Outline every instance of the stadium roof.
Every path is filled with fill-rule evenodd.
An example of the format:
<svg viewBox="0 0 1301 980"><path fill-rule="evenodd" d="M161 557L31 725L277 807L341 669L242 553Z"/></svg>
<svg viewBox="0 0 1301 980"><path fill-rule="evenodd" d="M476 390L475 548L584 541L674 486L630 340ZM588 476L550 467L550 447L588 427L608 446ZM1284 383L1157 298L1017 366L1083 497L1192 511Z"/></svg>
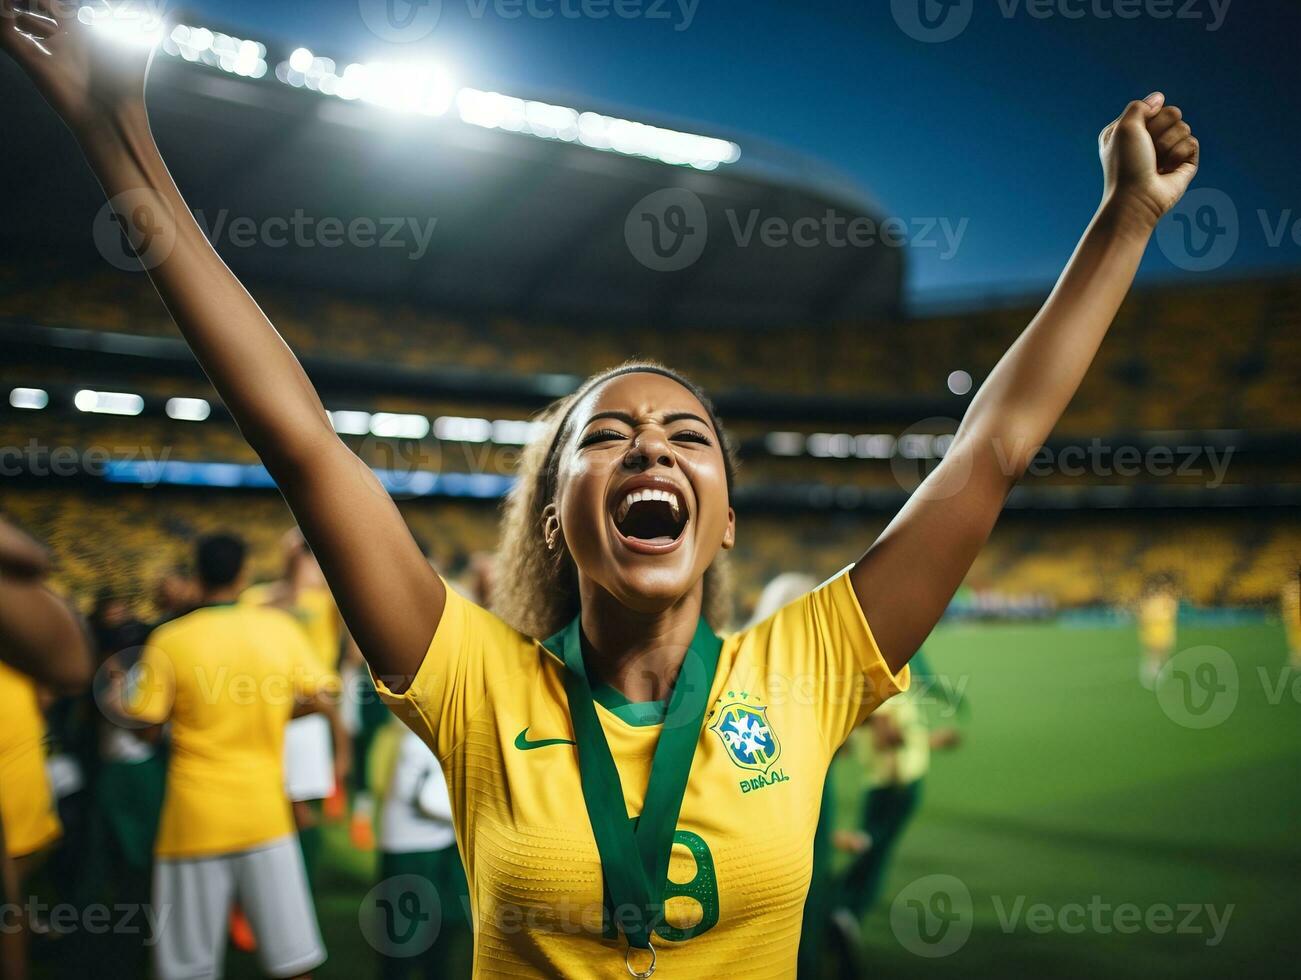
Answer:
<svg viewBox="0 0 1301 980"><path fill-rule="evenodd" d="M890 316L900 308L903 250L886 245L846 246L845 225L873 228L885 217L864 195L810 160L750 139L693 132L690 126L630 120L591 104L574 107L448 85L422 69L343 68L304 49L269 50L262 43L184 27L155 62L149 96L155 133L179 185L232 269L252 280L400 298L447 311L640 323L785 325ZM34 242L95 262L92 229L104 203L68 137L57 134L59 124L7 61L0 71L12 137L3 166L7 184L25 191L11 198L0 247L30 249ZM707 224L699 256L678 269L646 238L656 221L675 224L698 200ZM333 245L340 227L359 229L364 244ZM776 229L785 245L761 242L765 227ZM697 230L701 212L690 213L687 224ZM670 192L639 208L647 194Z"/></svg>

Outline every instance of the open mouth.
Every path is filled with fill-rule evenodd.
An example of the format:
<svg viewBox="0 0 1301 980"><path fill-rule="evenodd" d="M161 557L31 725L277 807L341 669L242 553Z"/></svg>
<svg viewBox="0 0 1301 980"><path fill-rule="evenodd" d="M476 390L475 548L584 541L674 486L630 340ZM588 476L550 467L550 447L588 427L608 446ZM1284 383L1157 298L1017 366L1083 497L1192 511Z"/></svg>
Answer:
<svg viewBox="0 0 1301 980"><path fill-rule="evenodd" d="M613 512L614 524L619 534L631 548L649 553L660 553L672 549L680 539L688 522L687 508L677 490L652 487L642 487L631 490L621 497Z"/></svg>

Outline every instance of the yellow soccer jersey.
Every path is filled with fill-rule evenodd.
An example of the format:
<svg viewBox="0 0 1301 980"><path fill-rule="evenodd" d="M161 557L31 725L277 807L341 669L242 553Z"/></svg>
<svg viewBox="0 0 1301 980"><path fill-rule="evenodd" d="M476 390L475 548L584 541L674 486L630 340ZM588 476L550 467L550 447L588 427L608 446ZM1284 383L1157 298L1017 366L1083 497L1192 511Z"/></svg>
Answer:
<svg viewBox="0 0 1301 980"><path fill-rule="evenodd" d="M666 921L654 934L659 976L671 980L743 974L748 978L793 977L825 775L834 752L851 730L885 699L908 686L907 670L891 676L844 573L752 628L724 639L677 826L666 891ZM446 610L411 689L399 697L378 683L383 698L434 749L449 779L459 846L466 865L476 922L475 975L479 977L626 977L624 939L602 936L602 870L582 791L561 659L449 589ZM619 772L629 817L640 814L660 729L661 704L630 704L609 687L594 690L597 713Z"/></svg>
<svg viewBox="0 0 1301 980"><path fill-rule="evenodd" d="M905 694L882 706L881 712L890 716L902 738L902 744L892 747L877 746L868 728L860 729L854 736L862 750L869 785L874 788L878 787L907 785L924 777L929 770L930 760L930 734L924 712L911 695Z"/></svg>
<svg viewBox="0 0 1301 980"><path fill-rule="evenodd" d="M46 726L38 704L35 684L31 679L4 664L0 664L0 819L3 823L5 848L10 857L19 857L39 850L60 837L62 832L45 768L44 741Z"/></svg>
<svg viewBox="0 0 1301 980"><path fill-rule="evenodd" d="M313 652L321 666L331 671L337 671L340 654L341 632L338 611L330 591L324 587L299 589L294 607L286 610L298 620L307 634ZM276 583L265 583L247 588L240 596L240 604L266 605L272 602Z"/></svg>
<svg viewBox="0 0 1301 980"><path fill-rule="evenodd" d="M1157 650L1168 649L1174 646L1175 641L1178 600L1173 594L1166 592L1158 592L1144 597L1140 602L1138 616L1140 641L1145 648Z"/></svg>
<svg viewBox="0 0 1301 980"><path fill-rule="evenodd" d="M292 833L294 824L283 786L283 735L298 696L307 696L333 684L333 677L322 670L294 619L283 611L250 605L227 604L204 607L158 628L150 635L141 661L135 669L126 707L139 720L152 723L171 722L171 745L166 792L155 849L162 858L194 857L241 850Z"/></svg>

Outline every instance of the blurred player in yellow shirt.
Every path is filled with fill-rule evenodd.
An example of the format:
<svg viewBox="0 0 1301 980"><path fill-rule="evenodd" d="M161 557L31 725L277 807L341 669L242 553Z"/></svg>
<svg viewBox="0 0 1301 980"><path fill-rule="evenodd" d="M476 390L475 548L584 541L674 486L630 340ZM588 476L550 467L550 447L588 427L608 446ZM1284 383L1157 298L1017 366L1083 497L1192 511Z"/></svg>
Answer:
<svg viewBox="0 0 1301 980"><path fill-rule="evenodd" d="M1174 648L1176 640L1179 600L1173 584L1167 576L1151 580L1144 594L1140 599L1137 608L1138 633L1143 656L1140 668L1140 680L1145 688L1152 689L1161 670Z"/></svg>
<svg viewBox="0 0 1301 980"><path fill-rule="evenodd" d="M242 604L272 607L288 613L297 621L319 667L337 683L343 629L341 617L316 559L296 527L283 536L284 570L282 578L250 587L239 596ZM285 788L291 802L309 881L313 881L321 845L320 802L333 796L339 787L334 775L339 768L331 748L341 740L332 733L326 718L320 714L292 719L285 736Z"/></svg>
<svg viewBox="0 0 1301 980"><path fill-rule="evenodd" d="M283 754L285 730L292 716L317 712L334 715L335 677L322 668L294 619L279 610L235 602L244 584L245 545L233 535L213 535L199 541L196 565L202 591L200 608L153 631L124 698L125 719L149 725L171 723L171 746L166 794L155 849L154 906L168 911L154 953L156 975L162 979L221 976L230 908L238 900L252 926L263 971L277 977L305 975L326 958L284 788Z"/></svg>
<svg viewBox="0 0 1301 980"><path fill-rule="evenodd" d="M71 609L43 583L49 570L48 558L39 544L0 519L0 905L18 909L18 929L7 915L0 930L0 977L26 977L26 924L23 920L21 895L22 881L62 832L45 767L44 743L46 724L38 703L37 681L69 693L87 684L92 664L86 634Z"/></svg>
<svg viewBox="0 0 1301 980"><path fill-rule="evenodd" d="M841 907L831 916L841 947L852 960L861 956L864 950L861 933L863 920L877 902L898 843L920 804L923 783L930 770L932 751L952 749L961 743L960 731L951 723L932 728L925 703L934 697L956 712L961 706L961 696L947 689L931 671L922 649L912 659L914 688L883 704L847 741L844 772L860 774L865 790L859 824L833 830L834 847L854 856L841 881L838 897ZM857 963L858 973L866 972L866 964Z"/></svg>

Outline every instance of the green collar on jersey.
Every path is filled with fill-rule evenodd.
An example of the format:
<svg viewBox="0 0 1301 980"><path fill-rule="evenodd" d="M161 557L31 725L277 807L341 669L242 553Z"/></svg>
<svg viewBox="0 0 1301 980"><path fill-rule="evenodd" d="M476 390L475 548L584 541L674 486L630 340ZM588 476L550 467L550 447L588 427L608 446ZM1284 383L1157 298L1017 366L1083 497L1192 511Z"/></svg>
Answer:
<svg viewBox="0 0 1301 980"><path fill-rule="evenodd" d="M699 740L722 644L703 618L699 620L661 721L663 727L655 750L642 814L633 821L628 816L619 774L594 706L597 702L584 661L579 617L542 645L565 662L564 682L574 731L584 800L599 851L606 890L606 914L623 932L631 948L650 949L652 931L663 921L663 898L671 848L696 746Z"/></svg>

